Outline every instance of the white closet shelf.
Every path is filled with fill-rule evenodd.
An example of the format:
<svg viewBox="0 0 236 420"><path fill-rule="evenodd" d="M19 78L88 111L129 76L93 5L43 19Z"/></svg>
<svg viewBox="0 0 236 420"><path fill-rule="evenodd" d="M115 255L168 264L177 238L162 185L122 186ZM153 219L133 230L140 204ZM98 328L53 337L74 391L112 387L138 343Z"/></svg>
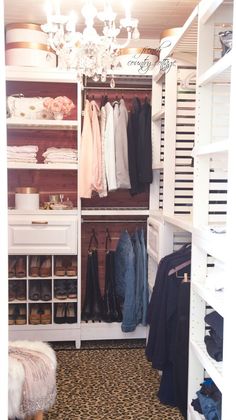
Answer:
<svg viewBox="0 0 236 420"><path fill-rule="evenodd" d="M143 209L132 209L128 208L120 209L112 209L100 208L98 209L85 209L81 211L82 216L149 216L149 210Z"/></svg>
<svg viewBox="0 0 236 420"><path fill-rule="evenodd" d="M192 233L193 231L193 240L195 244L196 245L201 248L210 255L215 258L223 262L225 262L227 253L227 249L226 234L224 233L214 233L210 231L210 227L204 228L198 228L194 227Z"/></svg>
<svg viewBox="0 0 236 420"><path fill-rule="evenodd" d="M224 315L224 292L222 291L215 291L206 287L202 284L198 284L192 281L191 285L196 293L216 311L223 317Z"/></svg>
<svg viewBox="0 0 236 420"><path fill-rule="evenodd" d="M204 368L212 379L221 392L223 391L223 377L222 373L223 369L223 362L218 362L211 358L208 353L204 342L197 342L192 339L190 339L190 344L192 349Z"/></svg>
<svg viewBox="0 0 236 420"><path fill-rule="evenodd" d="M101 322L93 322L91 321L87 322L81 321L81 340L85 340L108 339L108 340L113 339L127 339L146 338L147 331L147 327L143 326L139 324L133 332L126 333L122 332L121 327L121 323L115 322L111 323Z"/></svg>
<svg viewBox="0 0 236 420"><path fill-rule="evenodd" d="M78 121L74 120L52 120L34 119L36 120L30 119L26 119L14 117L12 117L7 119L7 127L13 129L32 129L53 130L77 130L78 126Z"/></svg>
<svg viewBox="0 0 236 420"><path fill-rule="evenodd" d="M193 227L192 222L192 216L187 214L188 215L176 215L172 216L165 214L163 214L163 217L165 221L182 229L189 232L192 232Z"/></svg>
<svg viewBox="0 0 236 420"><path fill-rule="evenodd" d="M57 68L44 68L36 67L14 66L6 66L6 80L13 81L28 81L44 82L67 83L75 83L77 80L76 71L72 70L64 70Z"/></svg>
<svg viewBox="0 0 236 420"><path fill-rule="evenodd" d="M220 141L204 145L197 147L194 148L192 153L194 157L197 156L201 156L213 154L222 153L227 153L229 149L229 144L228 140L224 140L226 141Z"/></svg>
<svg viewBox="0 0 236 420"><path fill-rule="evenodd" d="M75 209L69 210L45 210L41 209L34 211L25 210L9 209L8 212L9 215L15 215L13 216L20 215L43 215L48 216L63 215L77 215L78 211L76 208Z"/></svg>
<svg viewBox="0 0 236 420"><path fill-rule="evenodd" d="M77 164L64 163L54 163L56 164L50 163L46 164L42 163L27 163L15 162L11 162L7 164L8 169L27 169L38 170L36 169L45 170L75 170L79 169Z"/></svg>
<svg viewBox="0 0 236 420"><path fill-rule="evenodd" d="M40 330L49 330L53 335L52 328L53 325L53 331L60 330L67 330L79 329L77 323L71 324L66 323L64 324L60 324L53 323L49 324L45 324L47 325L41 324L35 325L31 324L17 325L9 325L10 330L12 331L16 331L29 330L29 332L33 330L37 331ZM31 304L33 304L37 303L36 301L32 301ZM49 302L50 304L53 302ZM43 303L48 303L46 302L45 302Z"/></svg>
<svg viewBox="0 0 236 420"><path fill-rule="evenodd" d="M163 118L165 114L165 110L163 109L159 111L152 116L152 121L155 122Z"/></svg>
<svg viewBox="0 0 236 420"><path fill-rule="evenodd" d="M200 24L206 24L208 20L212 17L215 12L220 6L220 5L224 3L224 0L205 0L205 2L201 2L199 9L199 20Z"/></svg>
<svg viewBox="0 0 236 420"><path fill-rule="evenodd" d="M190 404L188 408L189 420L205 420L205 417L196 411L194 409Z"/></svg>
<svg viewBox="0 0 236 420"><path fill-rule="evenodd" d="M221 58L216 62L199 77L198 82L198 86L203 86L211 82L216 83L230 83L231 72L232 58L232 51L230 51Z"/></svg>

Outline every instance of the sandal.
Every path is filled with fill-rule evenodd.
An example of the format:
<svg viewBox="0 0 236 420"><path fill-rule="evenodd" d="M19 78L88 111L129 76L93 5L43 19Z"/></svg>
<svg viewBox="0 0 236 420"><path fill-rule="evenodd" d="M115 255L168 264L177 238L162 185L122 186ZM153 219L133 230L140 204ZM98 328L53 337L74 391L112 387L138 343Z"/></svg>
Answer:
<svg viewBox="0 0 236 420"><path fill-rule="evenodd" d="M77 297L77 280L68 280L67 283L67 297L70 299L76 299Z"/></svg>
<svg viewBox="0 0 236 420"><path fill-rule="evenodd" d="M66 275L69 276L76 276L77 274L77 256L72 256L66 270Z"/></svg>
<svg viewBox="0 0 236 420"><path fill-rule="evenodd" d="M29 324L36 325L40 324L40 306L37 304L33 304L30 308Z"/></svg>
<svg viewBox="0 0 236 420"><path fill-rule="evenodd" d="M67 298L67 294L65 285L65 281L63 280L57 280L59 281L55 281L55 297L56 299L60 299L62 300Z"/></svg>
<svg viewBox="0 0 236 420"><path fill-rule="evenodd" d="M51 285L51 281L49 280L42 280L41 283L41 300L46 301L51 300L52 298Z"/></svg>
<svg viewBox="0 0 236 420"><path fill-rule="evenodd" d="M11 280L9 282L9 301L12 301L16 299L16 282Z"/></svg>
<svg viewBox="0 0 236 420"><path fill-rule="evenodd" d="M64 304L58 303L60 304L55 304L55 309L54 322L58 324L62 324L66 322L66 304Z"/></svg>
<svg viewBox="0 0 236 420"><path fill-rule="evenodd" d="M47 304L43 304L41 307L41 315L40 320L41 318L41 324L51 324L51 305Z"/></svg>
<svg viewBox="0 0 236 420"><path fill-rule="evenodd" d="M25 258L23 257L18 257L17 262L16 260L15 273L16 277L21 278L26 276L26 269Z"/></svg>
<svg viewBox="0 0 236 420"><path fill-rule="evenodd" d="M76 323L77 321L77 315L76 304L74 303L68 303L66 309L66 322L69 323Z"/></svg>
<svg viewBox="0 0 236 420"><path fill-rule="evenodd" d="M9 257L8 270L8 275L10 278L15 277L15 267L17 259L14 257Z"/></svg>
<svg viewBox="0 0 236 420"><path fill-rule="evenodd" d="M17 305L16 312L17 313L15 322L17 326L18 325L22 325L26 324L26 306L24 305Z"/></svg>
<svg viewBox="0 0 236 420"><path fill-rule="evenodd" d="M55 276L65 276L65 266L63 265L63 261L62 257L57 257L55 260Z"/></svg>
<svg viewBox="0 0 236 420"><path fill-rule="evenodd" d="M16 286L16 299L19 300L26 300L26 283L23 279L23 281L17 281Z"/></svg>
<svg viewBox="0 0 236 420"><path fill-rule="evenodd" d="M32 256L30 260L30 264L29 275L32 277L39 277L40 263L40 257L38 256Z"/></svg>
<svg viewBox="0 0 236 420"><path fill-rule="evenodd" d="M41 285L40 280L31 280L29 283L29 299L35 301L37 301L41 299Z"/></svg>
<svg viewBox="0 0 236 420"><path fill-rule="evenodd" d="M40 277L47 277L51 276L52 271L51 266L51 259L52 258L49 257L45 258L40 267Z"/></svg>

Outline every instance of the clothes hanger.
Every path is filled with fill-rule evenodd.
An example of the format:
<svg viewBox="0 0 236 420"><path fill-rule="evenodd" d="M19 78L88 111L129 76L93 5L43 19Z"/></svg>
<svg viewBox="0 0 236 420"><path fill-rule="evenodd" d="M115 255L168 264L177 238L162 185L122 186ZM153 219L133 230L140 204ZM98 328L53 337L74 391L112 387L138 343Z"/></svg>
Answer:
<svg viewBox="0 0 236 420"><path fill-rule="evenodd" d="M88 248L88 252L91 253L93 249L94 250L97 250L98 246L98 241L96 235L95 230L93 227L92 231L89 244ZM92 249L92 245L93 241L95 242L95 245Z"/></svg>
<svg viewBox="0 0 236 420"><path fill-rule="evenodd" d="M111 244L111 238L110 233L108 228L106 228L106 236L105 247L105 251L107 254L110 250Z"/></svg>
<svg viewBox="0 0 236 420"><path fill-rule="evenodd" d="M177 279L178 278L182 278L184 276L182 275L178 275L178 271L179 271L188 266L191 264L191 259L187 260L175 267L170 270L169 269L168 276L171 276L172 274L176 274Z"/></svg>

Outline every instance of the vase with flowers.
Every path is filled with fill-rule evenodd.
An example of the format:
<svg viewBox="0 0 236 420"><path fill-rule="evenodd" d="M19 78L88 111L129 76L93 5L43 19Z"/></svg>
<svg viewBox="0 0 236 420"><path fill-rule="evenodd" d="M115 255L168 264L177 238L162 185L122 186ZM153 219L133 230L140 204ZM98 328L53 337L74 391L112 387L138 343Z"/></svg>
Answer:
<svg viewBox="0 0 236 420"><path fill-rule="evenodd" d="M72 109L76 108L75 107L74 103L68 97L64 96L59 96L55 98L47 97L45 98L43 104L46 110L50 112L52 114L53 118L58 120L58 119L62 120L64 117L69 115Z"/></svg>

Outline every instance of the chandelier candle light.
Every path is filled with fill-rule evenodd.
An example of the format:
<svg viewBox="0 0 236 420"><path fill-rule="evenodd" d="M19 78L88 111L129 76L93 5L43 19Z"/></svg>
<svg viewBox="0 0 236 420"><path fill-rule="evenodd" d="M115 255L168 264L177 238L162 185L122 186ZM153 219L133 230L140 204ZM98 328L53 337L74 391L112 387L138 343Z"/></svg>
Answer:
<svg viewBox="0 0 236 420"><path fill-rule="evenodd" d="M138 20L131 17L131 7L130 0L124 0L125 6L125 17L121 19L119 27L115 26L116 15L113 11L110 0L104 0L104 10L99 13L94 6L92 0L86 0L81 12L85 21L85 27L83 32L76 32L76 15L73 11L67 16L60 13L60 0L55 0L55 14L53 14L52 4L48 1L46 7L47 23L40 26L42 30L48 34L48 45L55 51L59 58L60 62L60 67L68 69L75 69L77 73L78 79L83 87L83 75L92 78L96 82L100 80L105 83L108 74L111 74L113 69L119 67L119 63L117 59L118 54L121 48L127 47L131 39L139 39ZM103 22L103 26L102 35L99 35L94 27L94 21L96 17ZM123 28L127 31L127 39L122 45L118 42L117 37ZM114 77L112 77L110 83L110 87L115 87Z"/></svg>

